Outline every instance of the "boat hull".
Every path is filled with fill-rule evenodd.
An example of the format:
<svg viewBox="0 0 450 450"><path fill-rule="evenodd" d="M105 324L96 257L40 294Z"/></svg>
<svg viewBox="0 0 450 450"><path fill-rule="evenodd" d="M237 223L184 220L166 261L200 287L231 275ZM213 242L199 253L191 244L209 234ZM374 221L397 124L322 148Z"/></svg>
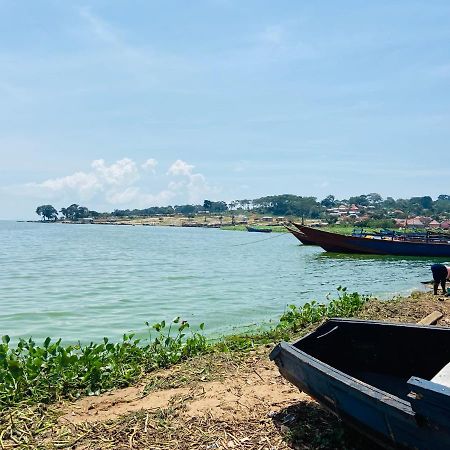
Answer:
<svg viewBox="0 0 450 450"><path fill-rule="evenodd" d="M246 227L248 232L253 232L268 233L272 232L272 230L267 228L256 228L248 226Z"/></svg>
<svg viewBox="0 0 450 450"><path fill-rule="evenodd" d="M289 227L286 227L286 229L304 245L310 246L314 246L317 245L316 243L310 240L306 237L306 235L299 231L293 229Z"/></svg>
<svg viewBox="0 0 450 450"><path fill-rule="evenodd" d="M410 343L409 350L404 350L404 360L396 365L395 358L400 359L393 350L389 339L403 335L399 340L406 347L410 339L421 339L429 344L439 342L444 335L448 345L450 337L450 329L435 327L428 343L426 336L428 327L400 324L332 319L320 327L314 332L293 344L282 342L271 352L270 357L277 365L281 374L301 390L307 393L350 425L354 427L384 447L444 450L450 448L450 420L446 413L450 403L450 396L440 400L444 413L440 415L441 423L436 422L432 415L423 419L413 408L408 398L408 392L414 388L408 381L414 373L424 376L429 376L428 369L434 372L441 363L431 357L428 366L414 368L414 361L409 360L415 353L414 342ZM371 346L377 346L379 342L387 346L376 353ZM373 385L362 374L371 373L372 380L376 380ZM442 360L448 360L449 354L447 350ZM384 387L391 388L395 393L389 392ZM414 327L420 328L417 333ZM374 374L370 370L379 372ZM348 348L343 347L344 342Z"/></svg>
<svg viewBox="0 0 450 450"><path fill-rule="evenodd" d="M450 243L440 242L413 242L396 240L391 237L385 238L373 238L349 236L324 231L296 224L294 225L311 241L322 247L325 251L344 253L373 254L387 255L408 256L443 257L450 257Z"/></svg>

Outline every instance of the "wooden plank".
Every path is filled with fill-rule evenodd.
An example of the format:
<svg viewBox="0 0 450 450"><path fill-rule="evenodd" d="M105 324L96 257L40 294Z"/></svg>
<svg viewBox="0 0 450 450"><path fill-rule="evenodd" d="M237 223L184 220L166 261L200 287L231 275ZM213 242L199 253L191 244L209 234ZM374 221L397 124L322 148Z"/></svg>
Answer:
<svg viewBox="0 0 450 450"><path fill-rule="evenodd" d="M420 325L432 325L436 324L437 321L443 317L443 313L442 313L438 311L434 311L422 319L417 323Z"/></svg>

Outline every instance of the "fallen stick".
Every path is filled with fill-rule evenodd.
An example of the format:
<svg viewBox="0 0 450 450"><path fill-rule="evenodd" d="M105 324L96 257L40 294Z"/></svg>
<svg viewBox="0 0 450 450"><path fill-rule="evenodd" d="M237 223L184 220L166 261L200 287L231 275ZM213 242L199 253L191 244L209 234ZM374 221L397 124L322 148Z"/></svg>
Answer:
<svg viewBox="0 0 450 450"><path fill-rule="evenodd" d="M444 314L438 311L434 311L422 319L417 323L420 325L432 325L436 324L437 321L442 318Z"/></svg>

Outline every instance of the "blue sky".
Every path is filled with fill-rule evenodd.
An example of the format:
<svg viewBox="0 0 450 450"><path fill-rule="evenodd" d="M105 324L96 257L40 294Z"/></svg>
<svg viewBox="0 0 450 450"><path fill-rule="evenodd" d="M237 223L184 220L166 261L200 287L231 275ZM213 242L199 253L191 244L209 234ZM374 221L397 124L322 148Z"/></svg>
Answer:
<svg viewBox="0 0 450 450"><path fill-rule="evenodd" d="M0 190L1 218L33 218L36 205L50 203L59 209L75 202L100 211L171 204L202 203L204 199L231 200L286 193L324 197L331 193L340 198L372 192L399 197L448 193L450 170L450 1L280 1L210 0L187 1L113 0L86 1L44 0L38 1L0 0Z"/></svg>

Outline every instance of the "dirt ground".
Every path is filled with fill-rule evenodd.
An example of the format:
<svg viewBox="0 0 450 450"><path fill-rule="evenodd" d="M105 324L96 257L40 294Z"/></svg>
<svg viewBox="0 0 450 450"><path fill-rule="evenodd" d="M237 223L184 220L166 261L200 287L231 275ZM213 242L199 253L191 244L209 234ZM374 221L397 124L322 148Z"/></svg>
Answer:
<svg viewBox="0 0 450 450"><path fill-rule="evenodd" d="M272 344L247 353L204 355L167 370L155 372L137 386L115 391L96 397L87 397L73 403L58 405L59 418L54 426L47 431L45 439L28 448L117 449L202 449L206 450L245 449L265 450L298 449L376 449L377 447L355 432L348 429L335 417L280 376L276 367L268 358ZM370 301L358 317L368 319L378 319L390 321L416 322L437 309L444 314L438 325L450 326L450 298L423 293L414 293L410 297L386 302Z"/></svg>

